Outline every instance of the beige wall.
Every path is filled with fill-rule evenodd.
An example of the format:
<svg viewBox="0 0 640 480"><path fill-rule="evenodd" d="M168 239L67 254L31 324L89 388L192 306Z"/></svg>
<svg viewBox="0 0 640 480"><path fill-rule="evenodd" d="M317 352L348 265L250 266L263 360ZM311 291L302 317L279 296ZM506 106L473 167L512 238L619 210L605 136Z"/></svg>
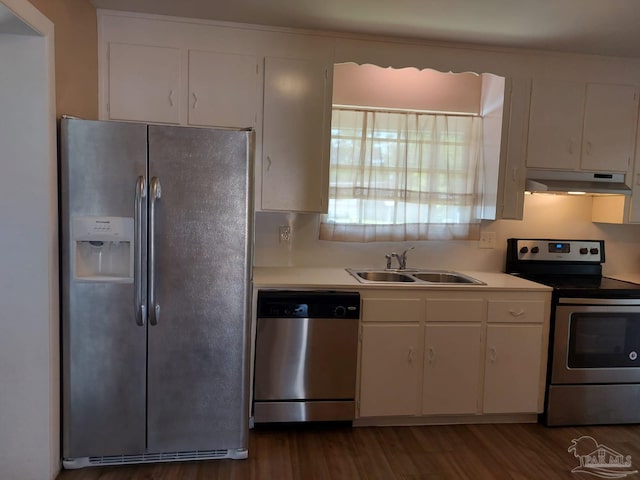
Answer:
<svg viewBox="0 0 640 480"><path fill-rule="evenodd" d="M598 224L591 221L592 197L542 194L525 195L524 221L512 220L482 221L481 231L496 233L496 249L480 249L477 241L430 241L357 243L322 241L318 239L320 215L314 214L276 213L256 213L254 265L259 266L355 267L385 267L385 254L415 247L408 255L410 267L498 272L504 271L506 252L506 240L511 237L528 238L590 238L606 240L606 262L603 267L605 274L640 272L640 252L637 245L640 234L640 225L620 225ZM292 238L291 243L279 243L278 238L278 228L281 224L291 226Z"/></svg>
<svg viewBox="0 0 640 480"><path fill-rule="evenodd" d="M389 108L393 108L470 113L479 113L482 81L480 76L470 73L450 74L427 69L421 70L414 68L390 69L367 64L361 65L348 63L334 65L333 104Z"/></svg>
<svg viewBox="0 0 640 480"><path fill-rule="evenodd" d="M55 33L56 97L56 110L58 118L62 113L89 119L98 119L98 87L97 26L96 9L90 4L89 0L30 0L31 3L54 23Z"/></svg>

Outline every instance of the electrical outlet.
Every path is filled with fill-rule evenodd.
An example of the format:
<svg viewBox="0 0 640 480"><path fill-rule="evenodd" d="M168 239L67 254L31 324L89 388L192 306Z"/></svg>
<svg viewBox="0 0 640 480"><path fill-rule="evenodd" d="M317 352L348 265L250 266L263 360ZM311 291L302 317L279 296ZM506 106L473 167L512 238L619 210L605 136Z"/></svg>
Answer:
<svg viewBox="0 0 640 480"><path fill-rule="evenodd" d="M282 243L289 243L291 240L291 227L287 225L285 226L280 226L279 229L279 242Z"/></svg>
<svg viewBox="0 0 640 480"><path fill-rule="evenodd" d="M496 249L496 232L482 232L480 237L479 244L479 248L490 249Z"/></svg>

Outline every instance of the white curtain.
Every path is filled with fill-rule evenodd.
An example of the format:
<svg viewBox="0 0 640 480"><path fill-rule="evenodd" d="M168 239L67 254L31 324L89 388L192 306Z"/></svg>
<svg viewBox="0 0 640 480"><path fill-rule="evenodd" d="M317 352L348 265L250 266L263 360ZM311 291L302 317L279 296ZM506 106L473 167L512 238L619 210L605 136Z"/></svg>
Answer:
<svg viewBox="0 0 640 480"><path fill-rule="evenodd" d="M328 214L323 216L320 229L320 239L326 240L359 242L440 239L479 239L481 214L483 175L482 146L482 119L476 116L376 111L333 108L329 206Z"/></svg>

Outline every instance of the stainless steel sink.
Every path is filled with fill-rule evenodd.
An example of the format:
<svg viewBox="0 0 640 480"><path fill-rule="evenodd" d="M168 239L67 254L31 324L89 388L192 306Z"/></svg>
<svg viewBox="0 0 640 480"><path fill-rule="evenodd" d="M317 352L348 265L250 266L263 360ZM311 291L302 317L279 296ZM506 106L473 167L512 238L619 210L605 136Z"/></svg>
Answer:
<svg viewBox="0 0 640 480"><path fill-rule="evenodd" d="M454 271L428 270L417 269L399 270L354 269L348 267L346 271L356 278L360 283L407 283L428 285L429 284L467 284L484 285L484 283L476 279Z"/></svg>
<svg viewBox="0 0 640 480"><path fill-rule="evenodd" d="M466 276L456 272L426 272L424 273L417 273L413 274L417 279L432 283L447 283L478 284L483 284L479 280Z"/></svg>
<svg viewBox="0 0 640 480"><path fill-rule="evenodd" d="M356 276L361 282L361 279L372 282L415 282L415 280L407 275L402 274L393 272L385 271L356 271Z"/></svg>

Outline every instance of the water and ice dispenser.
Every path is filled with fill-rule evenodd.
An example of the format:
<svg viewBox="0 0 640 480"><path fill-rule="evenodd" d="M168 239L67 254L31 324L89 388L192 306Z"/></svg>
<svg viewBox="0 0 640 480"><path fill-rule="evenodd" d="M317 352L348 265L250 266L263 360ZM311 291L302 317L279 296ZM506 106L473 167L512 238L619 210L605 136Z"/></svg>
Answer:
<svg viewBox="0 0 640 480"><path fill-rule="evenodd" d="M134 219L129 217L111 217L77 216L72 219L72 239L73 276L76 281L133 283L134 261Z"/></svg>

